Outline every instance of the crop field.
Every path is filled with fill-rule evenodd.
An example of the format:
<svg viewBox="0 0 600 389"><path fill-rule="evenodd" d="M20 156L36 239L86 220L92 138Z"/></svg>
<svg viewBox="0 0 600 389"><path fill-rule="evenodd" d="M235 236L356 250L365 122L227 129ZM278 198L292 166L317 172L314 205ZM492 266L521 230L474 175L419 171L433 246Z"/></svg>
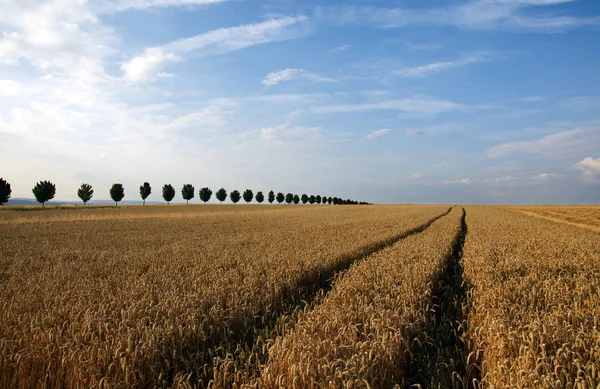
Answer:
<svg viewBox="0 0 600 389"><path fill-rule="evenodd" d="M300 206L167 206L16 211L8 207L0 211L0 388L151 387L280 388L599 388L600 378L600 233L532 215L534 207L491 207L438 205ZM599 222L599 208L539 207L593 224Z"/></svg>
<svg viewBox="0 0 600 389"><path fill-rule="evenodd" d="M525 214L545 218L551 220L564 222L588 228L596 231L600 231L600 207L596 206L529 206L525 207L515 207L515 209Z"/></svg>

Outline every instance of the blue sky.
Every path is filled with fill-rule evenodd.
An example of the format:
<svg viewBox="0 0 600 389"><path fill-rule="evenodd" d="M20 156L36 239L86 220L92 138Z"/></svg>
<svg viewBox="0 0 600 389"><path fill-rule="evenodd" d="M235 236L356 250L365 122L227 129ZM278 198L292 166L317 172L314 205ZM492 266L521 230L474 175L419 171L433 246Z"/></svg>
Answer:
<svg viewBox="0 0 600 389"><path fill-rule="evenodd" d="M57 200L75 200L77 187L84 181L94 185L97 199L106 199L112 182L124 183L127 201L138 199L138 186L147 180L156 188L149 200L160 200L159 187L168 182L179 188L186 182L202 187L323 194L376 202L501 203L600 203L600 2L593 0L339 1L163 0L0 0L0 175L12 183L14 197L30 197L33 183L47 178L57 184Z"/></svg>

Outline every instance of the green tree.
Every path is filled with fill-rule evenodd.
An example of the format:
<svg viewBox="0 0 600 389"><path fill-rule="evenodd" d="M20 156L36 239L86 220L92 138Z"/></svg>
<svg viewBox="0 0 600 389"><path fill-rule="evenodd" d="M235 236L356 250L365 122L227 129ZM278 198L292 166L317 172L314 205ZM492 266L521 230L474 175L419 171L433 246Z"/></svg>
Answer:
<svg viewBox="0 0 600 389"><path fill-rule="evenodd" d="M285 199L285 197L283 193L279 192L278 191L276 198L276 199L279 204L283 203L283 202Z"/></svg>
<svg viewBox="0 0 600 389"><path fill-rule="evenodd" d="M287 193L285 196L285 201L287 204L291 204L293 201L293 197L295 196L291 193Z"/></svg>
<svg viewBox="0 0 600 389"><path fill-rule="evenodd" d="M315 199L317 204L321 204L322 200L321 196L319 195L317 195Z"/></svg>
<svg viewBox="0 0 600 389"><path fill-rule="evenodd" d="M227 198L228 193L227 192L223 187L216 192L216 197L220 202L222 205L222 202L226 200Z"/></svg>
<svg viewBox="0 0 600 389"><path fill-rule="evenodd" d="M112 200L115 202L115 206L118 206L118 202L119 202L124 198L125 194L123 185L119 183L114 183L111 188L109 192Z"/></svg>
<svg viewBox="0 0 600 389"><path fill-rule="evenodd" d="M296 203L296 205L300 202L300 198L296 193L293 197L293 201L295 205Z"/></svg>
<svg viewBox="0 0 600 389"><path fill-rule="evenodd" d="M164 184L162 188L162 194L163 198L167 203L168 204L174 199L176 192L174 188L171 184Z"/></svg>
<svg viewBox="0 0 600 389"><path fill-rule="evenodd" d="M264 195L262 191L258 191L255 197L256 201L260 204L264 201Z"/></svg>
<svg viewBox="0 0 600 389"><path fill-rule="evenodd" d="M235 204L236 204L240 201L241 197L239 191L235 190L230 193L230 200Z"/></svg>
<svg viewBox="0 0 600 389"><path fill-rule="evenodd" d="M273 204L272 203L275 201L275 195L273 191L271 191L273 190L269 191L268 195L268 199L269 203Z"/></svg>
<svg viewBox="0 0 600 389"><path fill-rule="evenodd" d="M304 194L302 194L301 199L302 203L305 204L307 203L309 198L308 195Z"/></svg>
<svg viewBox="0 0 600 389"><path fill-rule="evenodd" d="M193 185L191 184L184 184L182 188L182 198L186 200L186 204L189 204L189 200L193 199L195 195L195 189Z"/></svg>
<svg viewBox="0 0 600 389"><path fill-rule="evenodd" d="M10 198L12 193L11 186L7 181L2 178L0 178L0 205L2 205L7 202Z"/></svg>
<svg viewBox="0 0 600 389"><path fill-rule="evenodd" d="M243 198L246 203L250 203L253 200L254 196L253 191L249 189L246 189L243 194Z"/></svg>
<svg viewBox="0 0 600 389"><path fill-rule="evenodd" d="M42 204L42 207L44 207L44 203L54 198L56 191L55 185L49 181L40 181L33 187L32 191L37 201Z"/></svg>
<svg viewBox="0 0 600 389"><path fill-rule="evenodd" d="M339 203L339 199L336 197L333 198L333 203L334 205L338 205Z"/></svg>
<svg viewBox="0 0 600 389"><path fill-rule="evenodd" d="M205 187L201 189L199 193L200 200L204 202L204 204L210 200L212 196L212 190L207 187ZM225 193L225 197L226 199L227 194L226 190Z"/></svg>
<svg viewBox="0 0 600 389"><path fill-rule="evenodd" d="M83 201L84 205L85 206L87 202L91 200L93 196L94 190L93 192L92 186L86 183L82 183L80 187L77 192L78 197Z"/></svg>
<svg viewBox="0 0 600 389"><path fill-rule="evenodd" d="M309 202L311 205L315 203L316 199L314 195L311 195L309 198Z"/></svg>
<svg viewBox="0 0 600 389"><path fill-rule="evenodd" d="M322 196L322 204L327 204L327 196Z"/></svg>
<svg viewBox="0 0 600 389"><path fill-rule="evenodd" d="M145 202L147 198L151 193L151 187L149 183L148 182L144 182L144 184L140 186L140 195L143 201L143 205L145 205Z"/></svg>
<svg viewBox="0 0 600 389"><path fill-rule="evenodd" d="M327 198L327 202L330 206L332 203L333 199L332 197L329 197Z"/></svg>

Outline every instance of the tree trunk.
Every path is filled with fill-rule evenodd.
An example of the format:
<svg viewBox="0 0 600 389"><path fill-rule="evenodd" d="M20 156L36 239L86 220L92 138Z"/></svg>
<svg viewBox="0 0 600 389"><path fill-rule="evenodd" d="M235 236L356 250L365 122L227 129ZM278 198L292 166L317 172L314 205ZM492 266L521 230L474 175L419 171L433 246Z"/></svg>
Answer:
<svg viewBox="0 0 600 389"><path fill-rule="evenodd" d="M145 205L145 199L143 199L143 205Z"/></svg>
<svg viewBox="0 0 600 389"><path fill-rule="evenodd" d="M189 203L189 200L186 200L186 205L190 204Z"/></svg>

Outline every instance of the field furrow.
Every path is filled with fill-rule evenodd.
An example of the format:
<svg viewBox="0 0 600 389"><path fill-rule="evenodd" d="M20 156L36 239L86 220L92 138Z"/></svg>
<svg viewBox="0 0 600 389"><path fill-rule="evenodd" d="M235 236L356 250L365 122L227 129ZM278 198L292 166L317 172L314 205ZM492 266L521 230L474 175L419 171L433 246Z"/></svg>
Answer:
<svg viewBox="0 0 600 389"><path fill-rule="evenodd" d="M357 260L410 234L421 231L449 208L440 206L315 207L310 209L298 207L241 207L224 212L222 207L170 207L161 212L152 207L153 217L137 216L135 210L123 212L127 217L109 218L110 210L88 210L45 218L48 213L24 212L4 224L0 232L0 387L129 387L133 386L164 387L179 383L205 386L228 354L246 353L247 363L252 364L253 348L260 348L272 325L327 285L335 272L345 269ZM170 212L180 215L170 217L163 215Z"/></svg>
<svg viewBox="0 0 600 389"><path fill-rule="evenodd" d="M260 376L246 383L238 382L240 386L267 388L328 388L332 387L357 388L381 388L413 384L409 380L411 372L420 370L415 364L423 363L418 353L425 352L423 343L431 339L430 329L437 326L433 317L435 287L449 269L454 250L463 235L462 225L463 211L455 207L447 216L438 220L421 233L410 236L354 265L345 273L337 277L332 289L314 308L299 313L294 325L284 335L272 341L268 353L268 362L260 369Z"/></svg>
<svg viewBox="0 0 600 389"><path fill-rule="evenodd" d="M498 208L468 207L467 212L469 235L464 248L463 264L465 277L471 288L472 308L469 314L467 337L469 345L476 353L482 371L481 388L597 388L600 384L598 369L600 365L600 234L542 219L530 217Z"/></svg>

